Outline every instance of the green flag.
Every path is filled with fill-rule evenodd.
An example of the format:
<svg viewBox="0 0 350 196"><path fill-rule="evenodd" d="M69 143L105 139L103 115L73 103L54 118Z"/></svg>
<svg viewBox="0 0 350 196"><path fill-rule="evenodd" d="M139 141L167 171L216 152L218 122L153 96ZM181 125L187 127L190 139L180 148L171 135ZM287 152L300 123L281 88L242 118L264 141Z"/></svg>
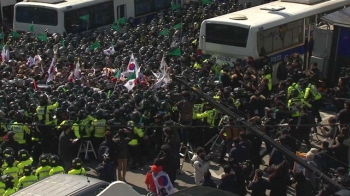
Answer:
<svg viewBox="0 0 350 196"><path fill-rule="evenodd" d="M16 39L20 37L21 35L18 33L14 31L12 31L11 34L12 38Z"/></svg>
<svg viewBox="0 0 350 196"><path fill-rule="evenodd" d="M89 14L79 17L80 19L85 21L89 21Z"/></svg>
<svg viewBox="0 0 350 196"><path fill-rule="evenodd" d="M118 70L118 71L115 75L114 77L118 79L119 78L121 74L121 70Z"/></svg>
<svg viewBox="0 0 350 196"><path fill-rule="evenodd" d="M181 29L182 25L182 23L179 23L175 25L172 27L175 29Z"/></svg>
<svg viewBox="0 0 350 196"><path fill-rule="evenodd" d="M93 43L93 45L89 47L89 50L93 50L100 47L100 45L98 41L95 41L95 43Z"/></svg>
<svg viewBox="0 0 350 196"><path fill-rule="evenodd" d="M1 32L0 35L0 39L4 39L5 35L4 32Z"/></svg>
<svg viewBox="0 0 350 196"><path fill-rule="evenodd" d="M126 18L124 17L122 18L121 18L117 20L117 24L121 25L125 25L126 23Z"/></svg>
<svg viewBox="0 0 350 196"><path fill-rule="evenodd" d="M113 24L111 28L116 31L119 32L120 31L120 27L118 25L114 24L114 26Z"/></svg>
<svg viewBox="0 0 350 196"><path fill-rule="evenodd" d="M38 39L42 41L47 41L47 34L39 34L35 37Z"/></svg>
<svg viewBox="0 0 350 196"><path fill-rule="evenodd" d="M136 79L136 75L135 71L130 75L129 75L127 79L129 80Z"/></svg>
<svg viewBox="0 0 350 196"><path fill-rule="evenodd" d="M172 5L171 7L172 11L174 11L180 8L182 6L178 5Z"/></svg>
<svg viewBox="0 0 350 196"><path fill-rule="evenodd" d="M202 4L204 5L211 4L213 2L210 0L202 0Z"/></svg>
<svg viewBox="0 0 350 196"><path fill-rule="evenodd" d="M30 33L31 32L34 32L34 25L32 23L29 28Z"/></svg>
<svg viewBox="0 0 350 196"><path fill-rule="evenodd" d="M110 97L111 93L111 89L110 91L109 89L108 94L107 96Z"/></svg>
<svg viewBox="0 0 350 196"><path fill-rule="evenodd" d="M174 50L169 52L168 55L177 56L181 56L181 50L182 49L178 48Z"/></svg>
<svg viewBox="0 0 350 196"><path fill-rule="evenodd" d="M169 33L168 29L166 28L160 32L159 35L162 35L167 36Z"/></svg>
<svg viewBox="0 0 350 196"><path fill-rule="evenodd" d="M61 39L61 46L65 48L67 47L65 47L65 43L64 39Z"/></svg>

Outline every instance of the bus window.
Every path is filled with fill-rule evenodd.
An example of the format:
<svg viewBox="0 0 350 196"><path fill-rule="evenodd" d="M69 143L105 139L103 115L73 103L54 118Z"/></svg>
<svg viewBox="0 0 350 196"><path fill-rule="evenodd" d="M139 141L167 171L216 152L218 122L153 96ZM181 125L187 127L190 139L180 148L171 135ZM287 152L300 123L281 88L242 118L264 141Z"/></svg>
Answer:
<svg viewBox="0 0 350 196"><path fill-rule="evenodd" d="M6 6L2 7L3 19L4 20L9 24L12 24L13 22L14 6L15 5L8 5L10 6Z"/></svg>
<svg viewBox="0 0 350 196"><path fill-rule="evenodd" d="M266 54L263 55L268 55L277 52L282 51L286 49L291 47L300 45L304 43L302 39L301 39L303 34L304 26L303 20L298 20L289 23L261 31L258 32L257 37L257 47L259 51L263 48L266 53Z"/></svg>
<svg viewBox="0 0 350 196"><path fill-rule="evenodd" d="M125 17L126 15L125 10L126 12L126 4L122 4L124 5L117 6L117 19L119 19Z"/></svg>
<svg viewBox="0 0 350 196"><path fill-rule="evenodd" d="M65 31L68 33L76 33L80 32L85 31L88 29L93 29L105 26L114 23L114 19L113 2L111 1L109 2L102 3L87 7L74 10L68 11L64 13L64 19ZM81 15L82 16L89 14L89 20L88 22L80 19ZM89 25L88 27L87 29L87 25Z"/></svg>
<svg viewBox="0 0 350 196"><path fill-rule="evenodd" d="M135 17L143 15L148 13L152 13L155 9L154 8L154 0L135 0Z"/></svg>
<svg viewBox="0 0 350 196"><path fill-rule="evenodd" d="M155 0L155 7L156 11L157 11L168 8L171 6L171 1L157 0Z"/></svg>
<svg viewBox="0 0 350 196"><path fill-rule="evenodd" d="M249 32L249 28L246 28L229 25L215 24L206 23L206 30L205 41L211 43L227 45L239 47L246 47Z"/></svg>
<svg viewBox="0 0 350 196"><path fill-rule="evenodd" d="M57 26L58 22L58 15L56 10L38 7L22 7L18 6L16 12L16 22L23 23L31 23L33 22L35 24L44 25Z"/></svg>

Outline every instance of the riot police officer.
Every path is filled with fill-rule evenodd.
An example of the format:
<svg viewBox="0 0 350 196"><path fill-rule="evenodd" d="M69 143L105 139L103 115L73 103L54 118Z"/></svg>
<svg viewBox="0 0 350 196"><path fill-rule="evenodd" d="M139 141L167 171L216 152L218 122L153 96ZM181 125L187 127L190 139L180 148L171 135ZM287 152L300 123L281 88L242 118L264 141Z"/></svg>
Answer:
<svg viewBox="0 0 350 196"><path fill-rule="evenodd" d="M37 182L38 180L37 176L33 175L33 173L31 165L25 165L23 168L23 174L24 174L19 180L17 188L19 190L23 188L27 187Z"/></svg>

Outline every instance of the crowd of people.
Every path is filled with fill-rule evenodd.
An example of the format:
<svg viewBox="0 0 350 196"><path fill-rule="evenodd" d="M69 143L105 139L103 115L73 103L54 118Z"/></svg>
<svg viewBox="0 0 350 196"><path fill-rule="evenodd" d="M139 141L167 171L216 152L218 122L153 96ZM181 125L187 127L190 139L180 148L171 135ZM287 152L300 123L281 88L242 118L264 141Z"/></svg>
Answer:
<svg viewBox="0 0 350 196"><path fill-rule="evenodd" d="M195 171L194 184L217 188L209 171L211 155L211 146L206 143L218 134L222 140L222 149L218 161L224 165L224 173L218 188L243 196L251 189L253 195L265 195L266 189L270 189L270 195L282 196L287 194L287 187L296 181L296 195L327 195L328 189L319 186L318 177L311 173L295 171L290 179L295 163L274 147L266 143L266 151L260 154L262 140L239 124L239 120L222 115L220 111L176 82L176 77L181 76L217 101L246 118L252 125L260 127L262 131L294 153L301 150L303 142L308 150L306 160L326 174L333 168L341 179L341 184L346 184L350 141L347 126L350 122L350 103L343 100L348 97L348 78L340 78L338 86L331 91L336 93L335 105L340 112L337 118L329 118L329 127L318 126L322 119L319 112L324 97L317 64L312 64L312 69L303 74L302 59L297 53L291 54L278 66L277 77L280 82L277 90L272 85L272 68L266 56L263 66L255 64L252 58L238 60L232 63L217 64L215 57L205 59L197 54L199 27L204 19L236 11L245 7L232 1L221 3L216 2L203 6L197 2L186 4L181 8L160 13L149 23L145 22L136 25L127 23L117 30L104 29L63 36L50 31L47 40L35 39L32 33L24 34L19 38L12 37L10 31L5 34L0 70L1 75L0 92L0 135L2 156L1 163L3 176L0 181L0 195L8 195L37 181L58 173L87 175L82 163L93 155L78 158L80 145L92 143L99 165L96 170L101 179L111 182L117 180L127 181L126 170L142 168L145 163L156 158L150 172L146 175L146 183L151 194L159 194L153 175L160 172L166 173L173 184L180 169L180 153L188 145L197 149L191 161ZM313 149L309 139L311 132L330 138L318 149ZM262 159L268 153L270 157L267 171L260 170ZM263 177L264 172L271 173L267 181ZM138 75L131 80L132 73Z"/></svg>

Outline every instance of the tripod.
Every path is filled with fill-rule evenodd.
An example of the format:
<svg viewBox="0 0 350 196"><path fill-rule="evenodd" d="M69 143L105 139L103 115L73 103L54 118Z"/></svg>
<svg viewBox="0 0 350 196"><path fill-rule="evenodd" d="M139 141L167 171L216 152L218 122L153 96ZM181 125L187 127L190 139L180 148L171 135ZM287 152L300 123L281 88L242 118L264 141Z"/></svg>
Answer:
<svg viewBox="0 0 350 196"><path fill-rule="evenodd" d="M179 156L183 158L181 165L180 163L180 169L182 172L183 167L186 157L187 156L189 160L190 161L194 153L193 154L193 149L191 144L187 143L185 148L185 152L183 153L180 152L179 154L181 155Z"/></svg>
<svg viewBox="0 0 350 196"><path fill-rule="evenodd" d="M211 154L214 147L215 146L221 146L217 144L217 140L218 140L220 136L221 135L217 134L211 138L204 146L208 146L211 142L212 144L210 148L210 154Z"/></svg>

